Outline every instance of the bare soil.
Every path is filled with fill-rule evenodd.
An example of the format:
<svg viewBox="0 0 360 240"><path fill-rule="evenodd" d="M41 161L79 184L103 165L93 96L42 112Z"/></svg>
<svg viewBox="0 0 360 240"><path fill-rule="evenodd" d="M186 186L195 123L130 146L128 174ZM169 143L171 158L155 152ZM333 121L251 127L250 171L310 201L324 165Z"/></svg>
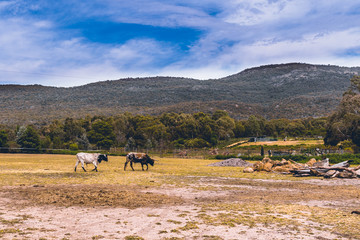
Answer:
<svg viewBox="0 0 360 240"><path fill-rule="evenodd" d="M360 210L360 181L328 180L309 180L297 181L263 180L209 177L179 177L184 184L180 186L169 184L158 187L149 187L110 185L49 185L7 186L0 188L0 239L7 239L203 239L360 239L360 232L351 228L348 235L333 223L344 221L344 227L357 226L360 221L360 216L351 214L351 210Z"/></svg>

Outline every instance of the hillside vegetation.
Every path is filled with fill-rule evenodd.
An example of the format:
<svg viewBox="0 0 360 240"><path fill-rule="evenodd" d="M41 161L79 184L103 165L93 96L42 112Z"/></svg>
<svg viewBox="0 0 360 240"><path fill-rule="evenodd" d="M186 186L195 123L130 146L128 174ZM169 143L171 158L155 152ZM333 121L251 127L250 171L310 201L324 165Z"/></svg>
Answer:
<svg viewBox="0 0 360 240"><path fill-rule="evenodd" d="M251 115L258 114L268 119L279 118L287 118L294 119L299 118L328 116L336 107L339 103L343 93L350 85L350 77L360 73L360 67L352 68L332 66L291 63L292 64L270 65L249 69L234 75L219 79L202 80L168 77L133 78L99 82L71 88L60 88L35 85L28 86L14 85L0 85L0 106L1 110L0 123L7 124L18 124L31 123L69 117L82 117L88 115L113 115L125 112L131 112L135 114L149 114L156 115L166 112L179 112L190 113L199 112L212 113L217 109L225 110L233 117L237 119L245 119Z"/></svg>

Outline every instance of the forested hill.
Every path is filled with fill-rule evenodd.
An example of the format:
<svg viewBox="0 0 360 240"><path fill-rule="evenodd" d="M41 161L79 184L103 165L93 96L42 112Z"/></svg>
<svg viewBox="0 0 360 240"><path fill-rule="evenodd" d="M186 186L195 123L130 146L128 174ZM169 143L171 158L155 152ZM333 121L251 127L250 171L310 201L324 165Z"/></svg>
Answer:
<svg viewBox="0 0 360 240"><path fill-rule="evenodd" d="M349 87L351 76L360 74L360 67L351 68L334 66L291 63L290 64L270 65L248 69L234 75L219 79L201 80L183 78L165 77L133 78L99 82L71 88L59 88L36 85L27 86L15 85L0 85L0 123L13 124L37 122L68 117L82 117L88 115L114 115L127 111L136 114L160 114L164 112L180 112L191 113L200 111L209 113L219 109L228 111L233 118L246 118L253 113L269 118L294 118L327 116L337 107L344 91Z"/></svg>

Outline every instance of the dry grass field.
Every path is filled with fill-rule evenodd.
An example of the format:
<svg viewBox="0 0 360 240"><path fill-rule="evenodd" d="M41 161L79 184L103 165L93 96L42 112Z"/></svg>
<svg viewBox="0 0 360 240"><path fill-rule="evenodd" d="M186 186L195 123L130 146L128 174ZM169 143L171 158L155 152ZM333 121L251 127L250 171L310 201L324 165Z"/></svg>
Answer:
<svg viewBox="0 0 360 240"><path fill-rule="evenodd" d="M98 168L99 172L90 171L94 166L87 165L85 173L80 167L74 173L75 156L65 155L42 155L0 154L0 239L165 239L322 239L360 239L360 215L350 213L355 210L360 210L360 181L355 179L301 179L273 173L244 174L241 167L207 167L213 160L158 158L154 167L149 166L149 171L141 171L141 165L135 165L135 171L123 170L125 158L109 156L109 162L102 162Z"/></svg>

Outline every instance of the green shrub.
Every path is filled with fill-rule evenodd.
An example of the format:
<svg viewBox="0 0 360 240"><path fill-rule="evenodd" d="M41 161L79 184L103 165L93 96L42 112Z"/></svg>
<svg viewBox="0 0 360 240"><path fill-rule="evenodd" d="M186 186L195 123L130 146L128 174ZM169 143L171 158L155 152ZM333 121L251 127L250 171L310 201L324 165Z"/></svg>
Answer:
<svg viewBox="0 0 360 240"><path fill-rule="evenodd" d="M69 149L73 151L75 151L79 149L78 145L75 143L73 143L69 145Z"/></svg>

